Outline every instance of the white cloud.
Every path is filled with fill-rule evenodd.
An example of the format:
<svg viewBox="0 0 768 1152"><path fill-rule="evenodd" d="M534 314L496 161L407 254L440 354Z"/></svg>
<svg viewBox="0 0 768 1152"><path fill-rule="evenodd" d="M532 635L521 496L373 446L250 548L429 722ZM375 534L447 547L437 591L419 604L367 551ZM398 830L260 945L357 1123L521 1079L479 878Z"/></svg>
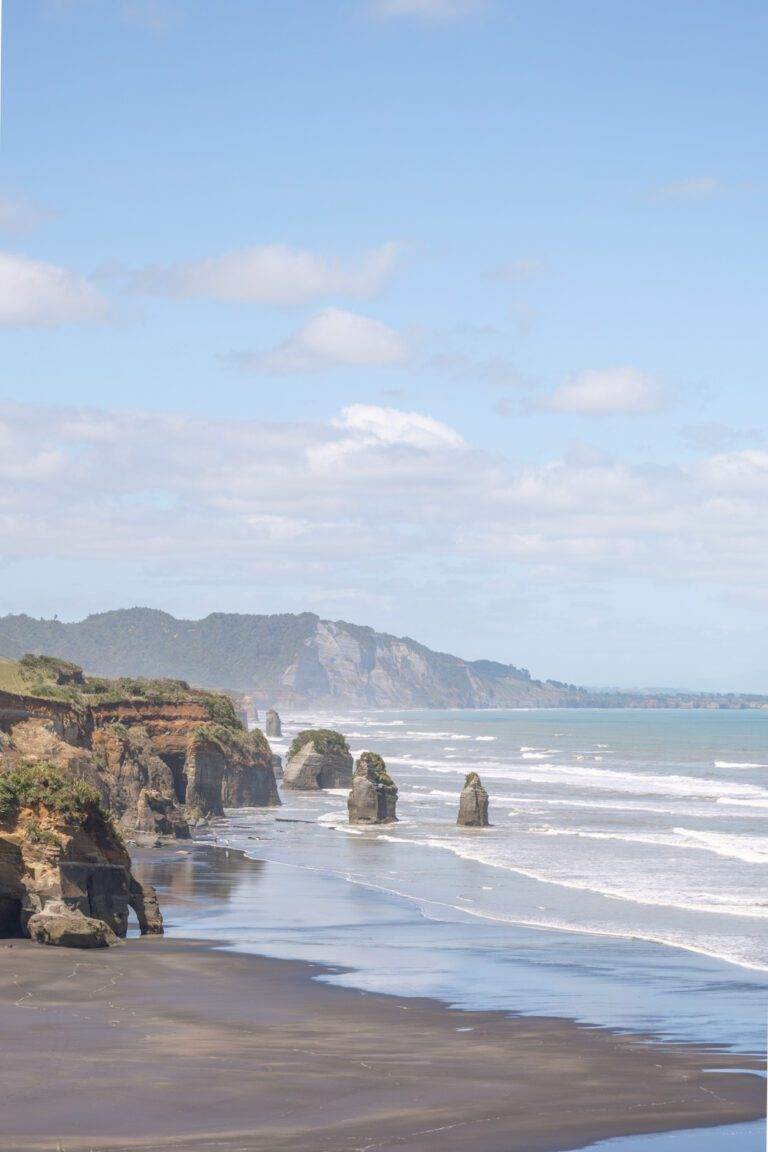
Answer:
<svg viewBox="0 0 768 1152"><path fill-rule="evenodd" d="M516 461L474 450L453 427L424 413L353 404L333 420L311 423L217 420L158 413L115 413L8 404L0 406L0 559L57 558L142 565L161 580L239 580L255 574L279 583L290 569L319 596L398 572L411 581L417 571L471 578L479 590L502 584L519 568L548 584L647 578L747 590L764 588L768 577L768 453L754 450L721 454L688 465L638 466L587 449L538 463Z"/></svg>
<svg viewBox="0 0 768 1152"><path fill-rule="evenodd" d="M106 302L87 280L70 270L48 263L5 252L0 252L0 326L13 327L38 326L54 326L104 319L107 309Z"/></svg>
<svg viewBox="0 0 768 1152"><path fill-rule="evenodd" d="M710 198L721 190L721 182L711 174L668 182L656 188L653 193L653 198L661 200L698 200Z"/></svg>
<svg viewBox="0 0 768 1152"><path fill-rule="evenodd" d="M51 214L38 208L23 198L0 195L0 232L16 236L24 235L35 231Z"/></svg>
<svg viewBox="0 0 768 1152"><path fill-rule="evenodd" d="M465 442L459 433L444 423L421 413L371 405L356 404L343 409L340 419L332 421L332 425L360 437L366 445L404 445L421 449L466 447Z"/></svg>
<svg viewBox="0 0 768 1152"><path fill-rule="evenodd" d="M606 416L620 414L647 414L656 411L663 405L664 397L660 385L652 377L630 366L600 371L587 371L576 375L573 379L557 388L538 402L537 407L553 412L572 413L589 416Z"/></svg>
<svg viewBox="0 0 768 1152"><path fill-rule="evenodd" d="M439 22L457 20L477 14L486 6L486 0L372 0L372 10L375 15L387 17L412 17Z"/></svg>
<svg viewBox="0 0 768 1152"><path fill-rule="evenodd" d="M138 287L186 298L201 298L228 302L283 306L295 306L335 296L366 299L378 293L395 270L400 248L397 243L390 242L364 252L357 260L345 262L320 256L307 250L275 244L255 246L165 270L152 270L144 274Z"/></svg>
<svg viewBox="0 0 768 1152"><path fill-rule="evenodd" d="M328 308L313 317L285 343L262 355L239 357L239 363L247 370L265 374L285 374L311 372L334 367L376 367L402 364L409 358L410 348L405 338L394 329L376 320L337 308Z"/></svg>

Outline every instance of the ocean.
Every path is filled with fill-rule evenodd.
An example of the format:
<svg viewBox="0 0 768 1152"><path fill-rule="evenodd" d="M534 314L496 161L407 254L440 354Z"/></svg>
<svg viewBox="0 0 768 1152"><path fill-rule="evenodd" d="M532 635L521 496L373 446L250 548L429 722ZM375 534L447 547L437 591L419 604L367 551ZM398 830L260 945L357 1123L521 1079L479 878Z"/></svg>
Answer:
<svg viewBox="0 0 768 1152"><path fill-rule="evenodd" d="M293 735L302 728L324 726L343 731L355 756L367 748L381 753L399 787L398 824L366 830L346 824L346 792L282 793L282 809L237 809L212 827L212 837L223 848L239 849L257 863L248 866L232 851L225 869L200 865L187 876L186 909L170 930L226 940L229 947L331 966L319 978L372 991L434 996L456 1006L553 1015L670 1039L699 1041L747 1053L765 1053L768 966L768 712L575 710L373 711L286 714L283 740L271 743L284 756ZM460 789L467 771L478 771L490 795L490 830L462 829L455 824ZM701 1148L762 1148L765 1128L758 1126L726 1142L726 1132ZM152 880L169 885L159 864ZM626 1141L627 1152L646 1147Z"/></svg>

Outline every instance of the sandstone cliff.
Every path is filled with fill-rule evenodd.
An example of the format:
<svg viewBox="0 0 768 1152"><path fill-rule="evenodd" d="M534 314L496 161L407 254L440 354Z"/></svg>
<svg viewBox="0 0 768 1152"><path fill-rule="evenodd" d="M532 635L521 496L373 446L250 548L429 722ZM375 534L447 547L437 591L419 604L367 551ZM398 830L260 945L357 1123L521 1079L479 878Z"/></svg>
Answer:
<svg viewBox="0 0 768 1152"><path fill-rule="evenodd" d="M58 679L58 661L31 657L17 666L19 677L28 679L31 693L0 692L0 769L22 763L53 763L92 786L126 831L178 837L189 836L188 820L221 815L225 807L279 805L271 749L261 732L248 733L241 725L231 701L225 696L194 690L182 681L105 680L87 677L63 685Z"/></svg>
<svg viewBox="0 0 768 1152"><path fill-rule="evenodd" d="M353 760L346 740L341 733L327 729L303 730L295 737L290 747L283 775L284 788L288 789L309 791L331 788L347 788L352 782Z"/></svg>
<svg viewBox="0 0 768 1152"><path fill-rule="evenodd" d="M122 839L102 807L98 792L84 781L69 775L67 770L44 763L35 766L25 765L0 772L0 936L29 936L43 943L80 947L101 947L126 934L130 907L135 910L142 933L162 933L162 921L153 889L142 885L132 876L130 859Z"/></svg>
<svg viewBox="0 0 768 1152"><path fill-rule="evenodd" d="M397 822L396 809L398 789L386 770L385 762L380 755L370 752L363 752L357 761L348 800L349 824L380 824Z"/></svg>

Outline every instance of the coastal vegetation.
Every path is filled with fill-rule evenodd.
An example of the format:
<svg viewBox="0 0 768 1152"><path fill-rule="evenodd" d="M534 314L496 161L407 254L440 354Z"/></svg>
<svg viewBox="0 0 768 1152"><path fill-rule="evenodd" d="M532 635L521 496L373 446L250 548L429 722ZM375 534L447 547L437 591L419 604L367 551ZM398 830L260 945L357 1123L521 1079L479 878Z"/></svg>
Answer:
<svg viewBox="0 0 768 1152"><path fill-rule="evenodd" d="M15 659L30 651L52 653L98 674L87 677L90 693L105 700L122 691L130 698L169 699L190 692L189 682L248 693L269 703L389 707L615 707L723 709L768 708L768 696L657 690L586 689L554 678L535 680L527 668L490 660L467 660L428 648L409 637L398 637L345 621L327 621L311 613L264 615L214 613L200 620L182 620L155 609L135 608L97 614L73 623L14 615L0 616L0 654ZM42 694L66 699L71 686L43 677L36 681ZM0 691L13 673L0 662Z"/></svg>
<svg viewBox="0 0 768 1152"><path fill-rule="evenodd" d="M59 767L49 763L32 764L27 762L0 774L0 820L8 820L22 807L36 808L42 807L57 815L69 818L83 816L98 812L104 819L108 818L102 806L99 792L82 779L69 775Z"/></svg>
<svg viewBox="0 0 768 1152"><path fill-rule="evenodd" d="M336 731L327 729L311 729L301 731L293 738L288 754L289 760L296 756L305 745L312 743L316 752L322 755L349 755L349 748L346 740L342 734Z"/></svg>

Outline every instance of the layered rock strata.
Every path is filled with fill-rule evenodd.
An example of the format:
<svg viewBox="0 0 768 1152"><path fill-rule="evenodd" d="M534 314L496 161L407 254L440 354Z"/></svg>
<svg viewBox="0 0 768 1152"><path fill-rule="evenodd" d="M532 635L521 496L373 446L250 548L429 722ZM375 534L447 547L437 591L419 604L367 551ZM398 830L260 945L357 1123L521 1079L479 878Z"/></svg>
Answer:
<svg viewBox="0 0 768 1152"><path fill-rule="evenodd" d="M357 761L348 800L349 824L383 824L397 822L396 807L398 792L397 786L388 774L384 760L377 753L363 752Z"/></svg>
<svg viewBox="0 0 768 1152"><path fill-rule="evenodd" d="M460 796L457 824L466 827L489 827L488 813L489 798L478 774L471 771L465 778L465 783Z"/></svg>
<svg viewBox="0 0 768 1152"><path fill-rule="evenodd" d="M30 657L35 695L0 692L0 771L19 763L53 763L96 789L104 806L115 814L125 832L177 838L189 837L189 822L222 815L225 807L279 805L271 748L261 732L245 730L229 697L194 690L181 681L107 681L83 676L61 685L56 670L61 663L50 658ZM25 660L17 665L23 678Z"/></svg>
<svg viewBox="0 0 768 1152"><path fill-rule="evenodd" d="M98 792L81 779L71 777L61 767L43 764L20 766L0 774L0 936L28 936L42 943L75 947L103 947L126 935L130 908L134 909L142 934L162 934L162 920L154 890L132 875L130 856L110 817L103 811Z"/></svg>
<svg viewBox="0 0 768 1152"><path fill-rule="evenodd" d="M313 791L330 788L348 788L352 783L353 759L345 738L339 733L332 730L317 729L302 731L296 736L291 745L284 770L283 781L284 788L303 791Z"/></svg>

